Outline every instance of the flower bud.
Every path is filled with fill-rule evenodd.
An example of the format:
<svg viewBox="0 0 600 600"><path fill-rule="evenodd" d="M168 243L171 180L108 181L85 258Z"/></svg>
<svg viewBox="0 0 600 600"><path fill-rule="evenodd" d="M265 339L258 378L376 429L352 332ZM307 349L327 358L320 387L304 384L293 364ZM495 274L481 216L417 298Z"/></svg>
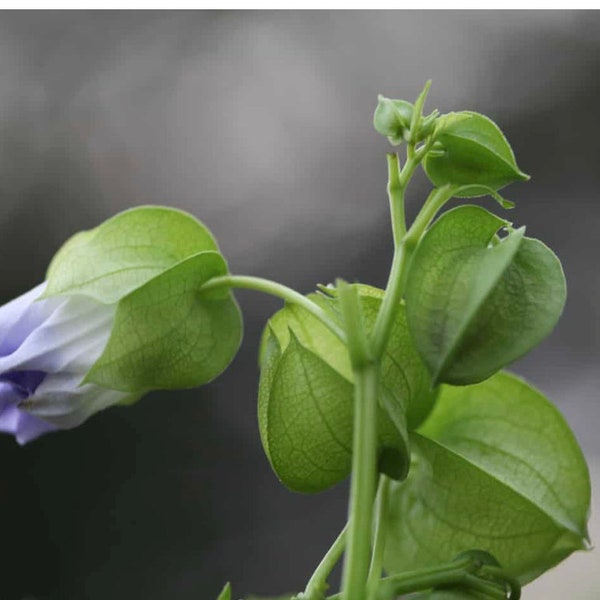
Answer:
<svg viewBox="0 0 600 600"><path fill-rule="evenodd" d="M403 100L393 100L380 95L378 97L378 105L375 111L373 123L377 132L387 137L389 141L392 145L399 145L408 139L411 121L413 113L413 105Z"/></svg>

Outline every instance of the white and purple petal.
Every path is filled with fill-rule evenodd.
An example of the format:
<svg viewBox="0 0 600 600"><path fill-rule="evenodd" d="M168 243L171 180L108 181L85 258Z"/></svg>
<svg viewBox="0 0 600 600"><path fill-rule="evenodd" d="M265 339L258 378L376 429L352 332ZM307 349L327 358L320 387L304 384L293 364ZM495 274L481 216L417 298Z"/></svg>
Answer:
<svg viewBox="0 0 600 600"><path fill-rule="evenodd" d="M77 426L94 413L128 398L127 394L90 384L80 385L86 374L101 354L109 338L116 306L104 304L83 296L40 299L46 284L42 284L0 308L0 430L14 435L19 443L25 443L49 431Z"/></svg>

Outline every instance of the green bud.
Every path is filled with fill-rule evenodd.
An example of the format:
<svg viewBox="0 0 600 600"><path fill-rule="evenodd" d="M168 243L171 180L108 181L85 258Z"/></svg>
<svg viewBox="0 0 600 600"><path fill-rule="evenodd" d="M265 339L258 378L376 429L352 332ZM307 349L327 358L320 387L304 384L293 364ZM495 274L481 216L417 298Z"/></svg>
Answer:
<svg viewBox="0 0 600 600"><path fill-rule="evenodd" d="M375 111L373 123L377 132L387 137L392 145L399 145L408 139L409 131L414 108L412 104L403 100L393 100L380 95L378 97L378 105Z"/></svg>
<svg viewBox="0 0 600 600"><path fill-rule="evenodd" d="M377 107L374 114L374 127L381 134L387 137L390 143L396 146L409 141L420 142L433 133L435 129L439 111L435 110L427 116L421 118L417 125L416 132L411 131L411 122L413 117L414 105L404 100L395 100L379 95Z"/></svg>

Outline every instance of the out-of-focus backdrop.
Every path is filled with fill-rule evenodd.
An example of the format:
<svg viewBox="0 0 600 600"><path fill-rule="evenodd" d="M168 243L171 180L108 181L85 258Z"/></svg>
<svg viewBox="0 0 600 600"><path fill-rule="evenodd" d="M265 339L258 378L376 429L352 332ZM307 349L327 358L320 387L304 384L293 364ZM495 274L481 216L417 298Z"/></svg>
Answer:
<svg viewBox="0 0 600 600"><path fill-rule="evenodd" d="M505 195L518 203L509 218L549 244L562 259L569 284L569 305L554 335L515 368L554 399L572 426L588 458L596 484L600 483L600 343L600 192L600 12L2 12L0 26L0 303L39 283L51 256L67 237L128 207L149 203L169 204L190 211L212 227L234 272L275 278L306 292L339 276L383 286L390 261L391 240L385 192L387 142L370 125L378 93L413 100L428 77L434 80L427 108L445 111L471 109L486 113L502 126L531 182L508 187ZM314 497L291 494L279 485L262 452L256 424L257 348L261 327L279 303L251 293L238 293L245 317L245 341L227 374L199 391L151 394L133 408L110 409L74 431L51 435L23 448L6 436L0 438L0 599L5 600L213 600L226 580L232 580L236 594L298 591L345 520L346 485ZM595 552L577 555L525 590L530 600L592 600L600 597L600 562ZM410 190L411 214L427 190L423 177ZM592 539L600 539L600 522L592 520Z"/></svg>

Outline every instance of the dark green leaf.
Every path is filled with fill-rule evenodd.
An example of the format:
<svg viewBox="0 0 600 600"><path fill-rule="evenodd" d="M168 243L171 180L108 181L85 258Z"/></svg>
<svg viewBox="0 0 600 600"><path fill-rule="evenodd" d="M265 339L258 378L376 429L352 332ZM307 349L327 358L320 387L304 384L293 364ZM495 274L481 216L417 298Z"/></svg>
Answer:
<svg viewBox="0 0 600 600"><path fill-rule="evenodd" d="M227 266L218 252L202 252L180 263L152 279L125 297L119 302L110 338L104 351L86 377L87 381L115 389L136 393L149 390L194 387L212 380L224 370L235 356L241 340L242 330L241 316L237 305L228 289L200 293L201 286L210 279L227 273Z"/></svg>
<svg viewBox="0 0 600 600"><path fill-rule="evenodd" d="M535 347L551 332L562 312L566 297L566 287L560 263L551 250L537 240L523 237L524 229L512 231L501 241L495 234L506 222L477 206L461 206L446 213L431 227L417 249L408 275L406 298L408 323L417 347L436 381L457 384L468 384L483 380Z"/></svg>
<svg viewBox="0 0 600 600"><path fill-rule="evenodd" d="M432 413L412 442L416 459L406 482L394 487L390 501L388 526L390 531L386 547L386 568L392 573L432 566L450 561L458 554L470 548L479 548L492 554L509 574L526 583L557 563L574 551L585 547L586 525L590 502L590 482L586 463L573 435L557 409L536 390L512 375L501 373L480 384L459 388L444 386Z"/></svg>
<svg viewBox="0 0 600 600"><path fill-rule="evenodd" d="M456 195L467 197L487 195L486 187L497 190L515 181L529 179L518 168L511 148L503 134L494 122L483 115L469 111L439 116L436 140L443 149L443 155L438 152L424 159L424 168L431 181L438 187L448 184L471 187Z"/></svg>

